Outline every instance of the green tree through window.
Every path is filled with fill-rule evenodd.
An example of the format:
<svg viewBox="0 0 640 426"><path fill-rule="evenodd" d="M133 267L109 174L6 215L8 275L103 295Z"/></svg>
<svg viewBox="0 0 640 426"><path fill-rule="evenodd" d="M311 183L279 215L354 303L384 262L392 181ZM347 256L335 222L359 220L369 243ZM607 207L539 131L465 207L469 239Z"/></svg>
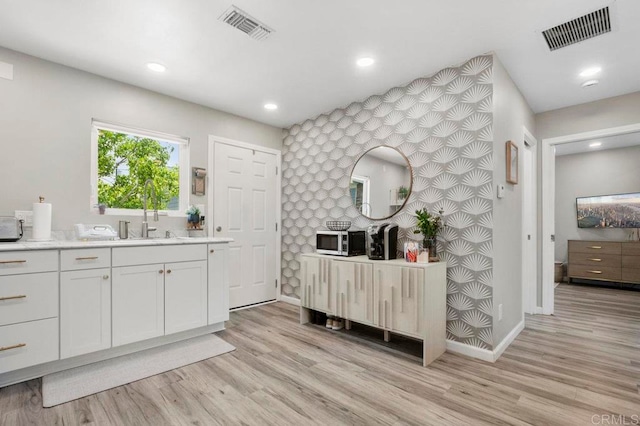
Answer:
<svg viewBox="0 0 640 426"><path fill-rule="evenodd" d="M148 179L153 179L158 199L158 208L162 210L178 209L178 204L180 184L179 179L179 162L175 161L177 153L177 144L121 133L104 130L99 130L98 137L98 202L112 208L133 209L143 209L143 194L144 182Z"/></svg>

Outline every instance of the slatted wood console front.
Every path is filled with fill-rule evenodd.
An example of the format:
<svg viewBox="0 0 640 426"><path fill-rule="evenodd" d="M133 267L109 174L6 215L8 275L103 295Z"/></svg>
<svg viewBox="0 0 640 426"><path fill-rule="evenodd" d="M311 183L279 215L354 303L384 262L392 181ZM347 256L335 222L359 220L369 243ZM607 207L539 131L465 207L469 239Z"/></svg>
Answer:
<svg viewBox="0 0 640 426"><path fill-rule="evenodd" d="M395 333L418 339L423 340L423 366L428 365L442 354L446 348L446 263L441 262L426 264L408 263L401 259L387 261L369 260L366 256L350 257L338 257L315 254L306 254L301 256L301 324L309 322L310 309L381 329L388 333Z"/></svg>
<svg viewBox="0 0 640 426"><path fill-rule="evenodd" d="M570 280L574 278L626 283L640 284L640 242L590 241L569 240L569 255L568 276Z"/></svg>

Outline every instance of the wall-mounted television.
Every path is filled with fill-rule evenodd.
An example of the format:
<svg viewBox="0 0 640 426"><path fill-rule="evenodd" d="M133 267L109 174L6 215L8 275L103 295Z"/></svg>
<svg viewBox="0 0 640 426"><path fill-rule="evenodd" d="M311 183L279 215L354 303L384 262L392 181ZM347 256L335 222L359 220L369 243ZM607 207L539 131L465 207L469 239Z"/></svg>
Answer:
<svg viewBox="0 0 640 426"><path fill-rule="evenodd" d="M608 195L585 197L580 197L576 199L578 228L640 228L640 192L636 193L632 193Z"/></svg>

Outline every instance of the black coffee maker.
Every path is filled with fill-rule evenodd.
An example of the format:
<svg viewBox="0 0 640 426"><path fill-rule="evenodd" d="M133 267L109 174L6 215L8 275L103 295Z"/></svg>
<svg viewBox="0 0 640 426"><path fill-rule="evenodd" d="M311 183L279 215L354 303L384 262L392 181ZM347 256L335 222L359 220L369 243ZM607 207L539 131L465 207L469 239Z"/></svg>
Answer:
<svg viewBox="0 0 640 426"><path fill-rule="evenodd" d="M367 254L370 259L381 260L385 260L396 259L397 255L398 224L389 223L383 223L376 225L370 225L367 230Z"/></svg>

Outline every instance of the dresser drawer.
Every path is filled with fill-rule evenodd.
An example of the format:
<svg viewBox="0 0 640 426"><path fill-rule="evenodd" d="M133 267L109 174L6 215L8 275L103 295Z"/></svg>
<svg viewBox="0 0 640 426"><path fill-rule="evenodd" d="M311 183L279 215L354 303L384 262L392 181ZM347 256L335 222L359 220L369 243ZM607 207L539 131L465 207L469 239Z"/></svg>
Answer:
<svg viewBox="0 0 640 426"><path fill-rule="evenodd" d="M570 240L569 243L569 252L581 253L608 254L614 254L621 255L621 242L593 241L580 241Z"/></svg>
<svg viewBox="0 0 640 426"><path fill-rule="evenodd" d="M606 267L582 265L576 265L570 264L568 270L568 276L571 278L581 278L598 280L621 281L621 267Z"/></svg>
<svg viewBox="0 0 640 426"><path fill-rule="evenodd" d="M633 256L638 256L638 260L640 263L640 242L622 242L621 245L622 254L624 255Z"/></svg>
<svg viewBox="0 0 640 426"><path fill-rule="evenodd" d="M96 248L94 249L85 249L63 250L61 252L61 271L67 271L91 269L108 268L111 266L111 248Z"/></svg>
<svg viewBox="0 0 640 426"><path fill-rule="evenodd" d="M58 273L54 272L44 273L4 276L0 276L0 326L28 321L54 317L58 317Z"/></svg>
<svg viewBox="0 0 640 426"><path fill-rule="evenodd" d="M0 276L7 275L33 273L58 271L58 250L46 250L44 251L24 251L0 252Z"/></svg>
<svg viewBox="0 0 640 426"><path fill-rule="evenodd" d="M634 269L626 268L622 268L622 281L626 282L635 283L640 283L640 268Z"/></svg>
<svg viewBox="0 0 640 426"><path fill-rule="evenodd" d="M599 267L621 267L621 259L620 255L607 254L591 253L571 252L569 255L569 265L586 265L591 266L597 269Z"/></svg>
<svg viewBox="0 0 640 426"><path fill-rule="evenodd" d="M60 359L59 358L58 339L59 341L58 319L55 318L10 325L0 327L0 374Z"/></svg>
<svg viewBox="0 0 640 426"><path fill-rule="evenodd" d="M622 258L622 268L640 269L640 256L627 256L623 255Z"/></svg>

